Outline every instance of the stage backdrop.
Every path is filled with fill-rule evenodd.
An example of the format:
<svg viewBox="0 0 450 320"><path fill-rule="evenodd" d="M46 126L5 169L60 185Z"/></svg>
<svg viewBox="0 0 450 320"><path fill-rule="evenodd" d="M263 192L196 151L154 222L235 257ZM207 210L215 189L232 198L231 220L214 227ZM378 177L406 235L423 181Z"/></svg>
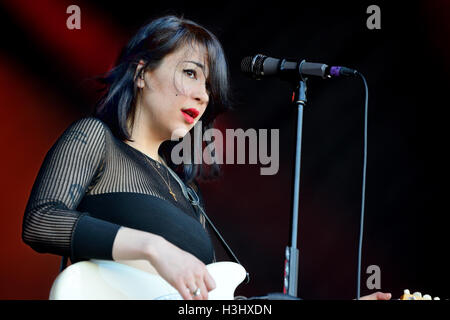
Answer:
<svg viewBox="0 0 450 320"><path fill-rule="evenodd" d="M224 134L226 129L279 130L279 171L274 175L261 175L262 163L250 164L247 156L245 164L229 163L222 166L223 176L219 181L201 183L207 211L250 274L251 282L238 288L238 295L255 296L282 291L285 248L290 242L296 122L295 107L291 104L292 86L276 79L254 81L240 74L240 62L243 57L259 53L275 57L283 57L355 68L366 76L369 88L368 137L368 163L361 280L361 294L373 292L367 285L369 265L379 267L381 278L380 289L398 298L404 289L427 292L435 296L448 297L444 284L449 266L443 232L448 229L445 179L447 156L446 110L448 106L449 38L449 4L444 1L407 2L396 7L391 3L368 1L347 5L337 2L282 1L244 4L240 2L130 1L123 2L47 0L31 1L5 0L0 5L2 44L0 52L1 149L0 292L0 299L47 299L51 284L58 273L59 257L35 252L21 241L23 214L31 188L45 154L67 126L90 111L96 98L90 78L107 71L130 36L148 19L165 14L181 14L207 27L217 35L223 45L229 61L235 110L219 117L216 125ZM364 90L362 80L356 79L308 79L307 105L304 111L302 160L298 234L299 262L299 296L305 299L352 299L356 294L357 253L360 222L363 160ZM81 12L81 29L69 29L67 7L76 4ZM380 10L379 28L370 28L377 22L366 9L374 3ZM219 259L228 259L216 240Z"/></svg>

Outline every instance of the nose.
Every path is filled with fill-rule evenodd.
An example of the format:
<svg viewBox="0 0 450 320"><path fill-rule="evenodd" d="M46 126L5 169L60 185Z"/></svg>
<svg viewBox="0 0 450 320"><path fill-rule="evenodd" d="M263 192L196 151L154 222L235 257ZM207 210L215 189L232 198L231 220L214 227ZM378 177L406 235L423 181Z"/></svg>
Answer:
<svg viewBox="0 0 450 320"><path fill-rule="evenodd" d="M194 87L191 93L191 97L195 100L202 106L207 106L209 101L209 95L204 84L203 85L199 85Z"/></svg>

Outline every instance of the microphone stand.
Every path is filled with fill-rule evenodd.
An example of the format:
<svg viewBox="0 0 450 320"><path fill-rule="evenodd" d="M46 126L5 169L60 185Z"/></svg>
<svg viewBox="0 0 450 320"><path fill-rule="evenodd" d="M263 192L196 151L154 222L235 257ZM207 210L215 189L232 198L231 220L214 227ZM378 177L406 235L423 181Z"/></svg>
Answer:
<svg viewBox="0 0 450 320"><path fill-rule="evenodd" d="M306 79L302 78L294 92L293 103L298 107L297 124L296 149L295 160L294 188L293 193L292 221L291 224L291 245L286 247L285 254L285 263L283 289L283 293L293 297L297 297L298 285L299 252L297 248L298 215L299 202L300 182L301 154L302 131L303 123L303 109L306 103L306 93L307 89L306 84Z"/></svg>
<svg viewBox="0 0 450 320"><path fill-rule="evenodd" d="M249 299L289 300L303 300L297 297L298 284L299 251L297 248L298 213L299 202L300 180L301 150L303 118L303 108L306 103L306 93L307 89L306 84L307 79L302 77L295 90L292 102L297 105L298 110L297 121L296 153L295 158L295 167L292 214L291 233L291 245L286 247L285 254L284 276L283 287L283 293L270 293L264 296L254 297Z"/></svg>

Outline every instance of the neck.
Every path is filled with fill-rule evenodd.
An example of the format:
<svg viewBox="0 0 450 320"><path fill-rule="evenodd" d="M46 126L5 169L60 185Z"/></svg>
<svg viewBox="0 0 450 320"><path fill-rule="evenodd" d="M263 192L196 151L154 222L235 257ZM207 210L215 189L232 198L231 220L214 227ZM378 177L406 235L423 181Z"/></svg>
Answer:
<svg viewBox="0 0 450 320"><path fill-rule="evenodd" d="M124 142L145 154L154 160L162 163L162 160L160 159L158 151L160 146L164 140L156 134L151 130L149 129L153 127L149 124L145 123L144 117L139 117L135 119L131 133L131 141L124 141Z"/></svg>
<svg viewBox="0 0 450 320"><path fill-rule="evenodd" d="M158 162L162 163L162 161L158 153L159 145L150 144L146 143L147 144L141 144L139 139L134 138L132 135L131 139L134 141L123 141L126 143L136 149L145 154L154 160Z"/></svg>

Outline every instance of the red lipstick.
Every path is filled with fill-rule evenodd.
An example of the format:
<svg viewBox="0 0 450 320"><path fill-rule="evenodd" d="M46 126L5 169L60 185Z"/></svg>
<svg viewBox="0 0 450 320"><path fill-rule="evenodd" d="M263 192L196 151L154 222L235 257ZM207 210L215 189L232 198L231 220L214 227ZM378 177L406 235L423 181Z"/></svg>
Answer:
<svg viewBox="0 0 450 320"><path fill-rule="evenodd" d="M182 109L181 111L186 121L190 124L192 124L193 123L195 118L199 115L199 111L197 109L193 108L190 108L186 109Z"/></svg>

